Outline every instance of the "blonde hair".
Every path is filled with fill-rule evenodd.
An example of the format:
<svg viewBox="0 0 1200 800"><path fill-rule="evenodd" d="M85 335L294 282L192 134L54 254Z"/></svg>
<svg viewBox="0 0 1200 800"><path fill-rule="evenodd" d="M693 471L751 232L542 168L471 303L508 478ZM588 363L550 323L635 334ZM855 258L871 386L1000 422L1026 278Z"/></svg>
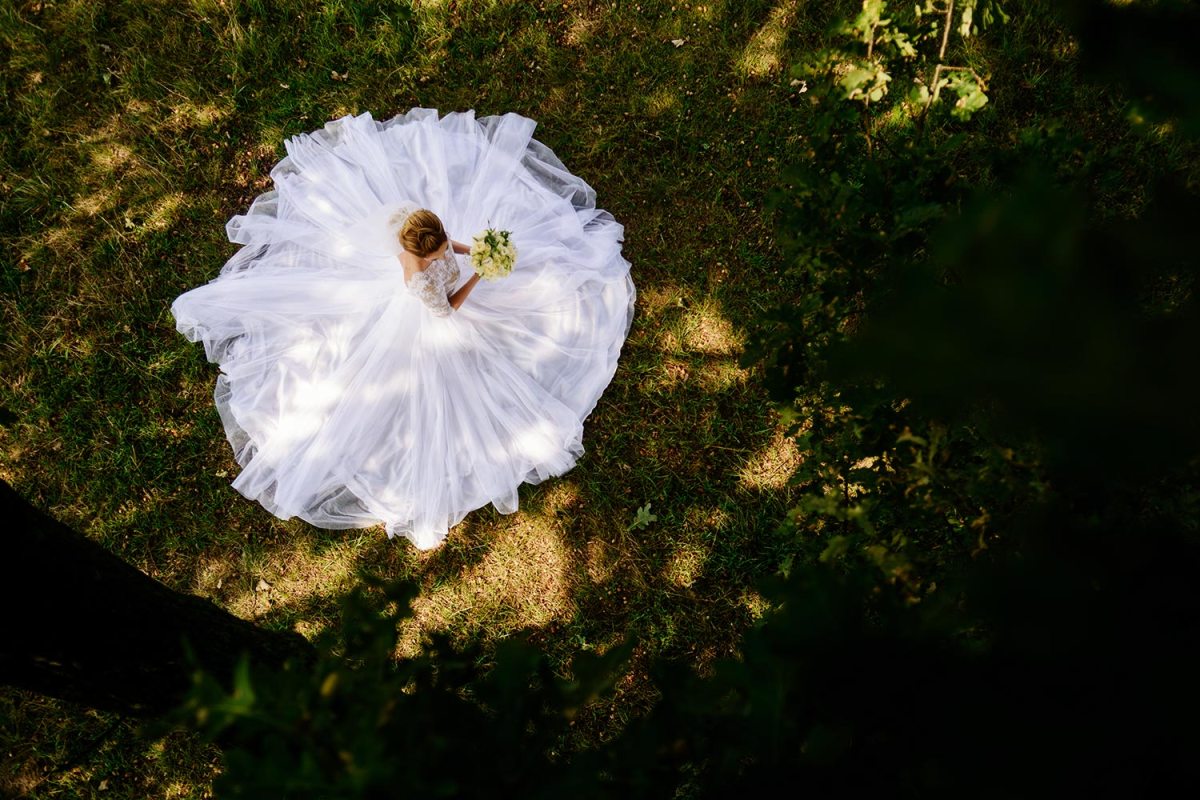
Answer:
<svg viewBox="0 0 1200 800"><path fill-rule="evenodd" d="M404 222L398 233L399 242L404 249L421 258L426 258L442 247L448 240L443 224L436 214L426 209L420 209L410 214Z"/></svg>

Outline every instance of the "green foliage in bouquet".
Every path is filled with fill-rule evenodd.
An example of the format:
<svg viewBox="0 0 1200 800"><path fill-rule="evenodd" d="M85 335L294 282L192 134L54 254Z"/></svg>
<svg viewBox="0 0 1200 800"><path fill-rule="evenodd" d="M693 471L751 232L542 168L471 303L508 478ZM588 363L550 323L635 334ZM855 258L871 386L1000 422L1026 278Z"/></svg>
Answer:
<svg viewBox="0 0 1200 800"><path fill-rule="evenodd" d="M517 250L511 239L511 231L488 228L474 236L470 252L470 261L473 268L482 279L495 281L511 273L517 257Z"/></svg>

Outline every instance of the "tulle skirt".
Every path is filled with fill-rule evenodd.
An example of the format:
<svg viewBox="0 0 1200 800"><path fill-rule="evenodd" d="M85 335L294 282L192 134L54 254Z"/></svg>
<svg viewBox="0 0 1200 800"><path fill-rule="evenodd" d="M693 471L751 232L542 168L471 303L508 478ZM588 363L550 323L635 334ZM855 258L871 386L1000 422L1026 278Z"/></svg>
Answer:
<svg viewBox="0 0 1200 800"><path fill-rule="evenodd" d="M549 149L531 138L535 122L514 114L476 119L473 114L417 109L380 123L367 114L343 118L286 142L288 155L272 170L275 188L226 225L230 241L243 245L211 283L180 295L171 307L179 330L221 366L214 399L241 470L232 486L280 518L299 517L319 527L339 529L384 524L389 535L405 535L421 548L435 547L468 512L490 503L503 514L517 510L519 483L534 483L570 470L582 452L582 424L611 380L633 313L635 291L621 250L622 226L595 205L595 191L568 171ZM486 226L511 230L519 255L511 276L493 283L481 281L450 317L437 317L406 289L390 215L409 202L439 214L450 237L464 243Z"/></svg>

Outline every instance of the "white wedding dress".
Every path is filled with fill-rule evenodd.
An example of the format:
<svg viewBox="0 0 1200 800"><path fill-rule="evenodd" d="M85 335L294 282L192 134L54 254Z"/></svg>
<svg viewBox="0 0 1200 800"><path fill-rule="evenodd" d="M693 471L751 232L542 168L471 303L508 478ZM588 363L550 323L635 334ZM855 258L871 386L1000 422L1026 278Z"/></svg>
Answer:
<svg viewBox="0 0 1200 800"><path fill-rule="evenodd" d="M214 398L241 470L232 486L281 518L299 517L325 529L385 525L389 535L405 535L421 548L435 547L467 513L490 502L503 514L517 510L519 483L534 483L569 470L582 452L582 425L611 379L633 315L634 289L621 248L623 227L596 206L594 191L532 137L535 122L514 114L476 119L472 112L440 115L434 110L418 109L381 123L367 114L343 118L286 142L288 155L271 171L276 190L258 197L245 215L232 217L227 226L230 241L243 245L212 282L181 295L171 307L179 330L221 366ZM519 255L512 274L501 281L479 281L458 311L450 308L445 297L471 273L451 252L406 285L395 230L405 211L419 206L439 214L451 238L464 243L487 226L510 230Z"/></svg>

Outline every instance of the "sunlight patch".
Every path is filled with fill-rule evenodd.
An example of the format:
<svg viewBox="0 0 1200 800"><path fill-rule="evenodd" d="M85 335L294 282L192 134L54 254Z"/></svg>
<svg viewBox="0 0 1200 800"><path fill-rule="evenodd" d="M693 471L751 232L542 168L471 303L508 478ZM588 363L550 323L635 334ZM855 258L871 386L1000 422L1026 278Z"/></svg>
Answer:
<svg viewBox="0 0 1200 800"><path fill-rule="evenodd" d="M307 547L274 551L258 563L237 565L226 554L206 559L197 570L192 589L195 594L223 599L230 612L247 619L255 619L281 606L297 608L313 597L328 597L344 592L354 581L356 554L350 543L342 543L320 552L315 552Z"/></svg>
<svg viewBox="0 0 1200 800"><path fill-rule="evenodd" d="M82 231L73 226L60 225L47 230L41 239L41 244L59 256L75 251L82 240ZM31 253L23 253L26 259L31 258Z"/></svg>
<svg viewBox="0 0 1200 800"><path fill-rule="evenodd" d="M518 432L512 441L517 451L537 464L545 463L554 457L560 450L559 436L554 428L549 422L543 420Z"/></svg>
<svg viewBox="0 0 1200 800"><path fill-rule="evenodd" d="M678 93L667 87L663 87L651 93L645 100L645 111L651 117L656 117L666 113L676 111L681 108L681 102Z"/></svg>
<svg viewBox="0 0 1200 800"><path fill-rule="evenodd" d="M663 330L657 338L658 349L662 352L667 353L679 353L682 349L681 341L674 331L668 330Z"/></svg>
<svg viewBox="0 0 1200 800"><path fill-rule="evenodd" d="M689 587L702 575L708 554L705 549L694 543L688 542L678 547L669 559L663 573L663 577L669 582L681 588Z"/></svg>
<svg viewBox="0 0 1200 800"><path fill-rule="evenodd" d="M86 216L96 216L111 208L114 204L112 195L106 191L98 191L80 198L76 198L73 204L75 210Z"/></svg>
<svg viewBox="0 0 1200 800"><path fill-rule="evenodd" d="M592 36L597 20L588 18L583 16L576 16L568 26L564 39L565 44L572 47L580 46L588 41Z"/></svg>
<svg viewBox="0 0 1200 800"><path fill-rule="evenodd" d="M201 15L217 14L226 10L224 4L225 0L188 0L193 9Z"/></svg>
<svg viewBox="0 0 1200 800"><path fill-rule="evenodd" d="M757 491L770 490L778 490L786 488L791 477L802 461L802 457L795 439L787 435L781 430L777 430L772 442L751 457L739 473L739 483L744 488Z"/></svg>
<svg viewBox="0 0 1200 800"><path fill-rule="evenodd" d="M712 20L720 18L724 13L726 9L726 3L722 0L711 0L710 2L704 3L694 6L690 9L694 15L704 20Z"/></svg>
<svg viewBox="0 0 1200 800"><path fill-rule="evenodd" d="M577 484L569 480L560 480L552 483L541 495L544 513L551 515L568 510L578 502L580 494Z"/></svg>
<svg viewBox="0 0 1200 800"><path fill-rule="evenodd" d="M222 596L228 593L233 586L233 578L236 572L233 563L225 557L203 558L196 570L190 592L197 595L213 597Z"/></svg>
<svg viewBox="0 0 1200 800"><path fill-rule="evenodd" d="M554 521L548 517L523 514L495 531L487 551L477 563L462 570L455 580L422 592L413 602L413 616L401 624L399 655L409 657L419 652L422 639L427 632L451 630L465 635L483 630L487 636L501 636L522 628L543 626L555 619L567 619L576 612L570 591L570 569L576 558L563 544Z"/></svg>
<svg viewBox="0 0 1200 800"><path fill-rule="evenodd" d="M704 390L708 392L719 392L746 385L750 375L750 370L739 367L736 360L731 358L713 361L700 366L696 375L696 383Z"/></svg>
<svg viewBox="0 0 1200 800"><path fill-rule="evenodd" d="M770 610L771 606L769 602L760 594L752 590L745 590L741 595L739 599L739 604L749 612L752 618L756 620L760 619Z"/></svg>
<svg viewBox="0 0 1200 800"><path fill-rule="evenodd" d="M179 218L181 210L184 206L185 200L183 193L176 192L167 195L156 201L145 217L142 227L147 230L160 231L170 228Z"/></svg>
<svg viewBox="0 0 1200 800"><path fill-rule="evenodd" d="M744 342L744 337L736 332L732 324L718 312L712 303L706 302L688 310L682 322L682 344L687 351L718 355L732 355L739 352Z"/></svg>
<svg viewBox="0 0 1200 800"><path fill-rule="evenodd" d="M6 467L5 464L15 465L19 464L25 452L23 448L20 444L6 443L4 463L0 465L0 479L12 485L18 481L16 474ZM3 436L3 432L0 432L0 436Z"/></svg>
<svg viewBox="0 0 1200 800"><path fill-rule="evenodd" d="M112 172L135 161L135 156L132 149L122 144L114 142L108 142L92 146L90 154L92 163L101 171L107 173Z"/></svg>
<svg viewBox="0 0 1200 800"><path fill-rule="evenodd" d="M644 288L639 287L637 303L640 314L643 318L661 315L668 308L681 305L681 290L676 286L666 285L668 286L651 286Z"/></svg>
<svg viewBox="0 0 1200 800"><path fill-rule="evenodd" d="M691 374L686 363L678 358L665 357L651 381L647 382L647 387L659 391L668 392L686 384Z"/></svg>
<svg viewBox="0 0 1200 800"><path fill-rule="evenodd" d="M692 507L685 514L685 523L689 528L693 528L711 531L716 531L724 528L730 523L730 517L727 512L719 508L706 509L701 507Z"/></svg>
<svg viewBox="0 0 1200 800"><path fill-rule="evenodd" d="M796 20L799 7L799 0L781 0L771 12L766 23L753 35L737 64L738 72L746 77L761 78L780 72L783 65L783 52L789 31Z"/></svg>
<svg viewBox="0 0 1200 800"><path fill-rule="evenodd" d="M169 128L177 129L200 128L209 127L229 117L231 112L214 104L198 104L190 102L185 102L171 106L171 117L167 124Z"/></svg>

